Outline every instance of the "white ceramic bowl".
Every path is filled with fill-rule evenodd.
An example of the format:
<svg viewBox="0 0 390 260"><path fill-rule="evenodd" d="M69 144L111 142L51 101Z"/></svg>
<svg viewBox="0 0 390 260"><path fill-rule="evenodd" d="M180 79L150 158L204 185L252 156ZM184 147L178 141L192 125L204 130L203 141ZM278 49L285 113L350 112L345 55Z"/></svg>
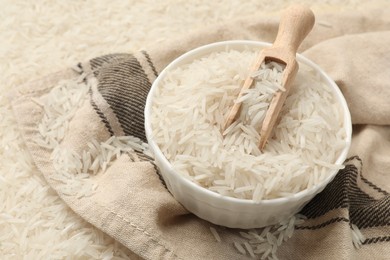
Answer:
<svg viewBox="0 0 390 260"><path fill-rule="evenodd" d="M239 50L250 49L258 50L271 45L269 43L249 41L237 41L231 41L219 42L203 46L190 51L179 57L167 66L160 74L153 84L147 98L145 110L145 124L146 136L151 150L155 157L155 161L165 181L168 188L173 195L185 208L199 217L219 225L235 228L255 228L275 224L297 213L317 194L322 191L329 182L335 177L337 170L329 172L329 177L322 183L310 189L304 190L288 197L260 201L260 202L229 197L218 194L200 186L183 177L173 170L172 166L153 139L152 134L151 117L153 97L155 92L169 71L200 57L216 51L224 51L226 48ZM346 132L346 146L335 163L341 165L345 160L350 146L352 129L350 113L345 100L341 92L338 87L330 77L326 75L322 69L311 61L301 55L297 54L297 60L313 68L320 73L323 81L331 87L344 112L344 128Z"/></svg>

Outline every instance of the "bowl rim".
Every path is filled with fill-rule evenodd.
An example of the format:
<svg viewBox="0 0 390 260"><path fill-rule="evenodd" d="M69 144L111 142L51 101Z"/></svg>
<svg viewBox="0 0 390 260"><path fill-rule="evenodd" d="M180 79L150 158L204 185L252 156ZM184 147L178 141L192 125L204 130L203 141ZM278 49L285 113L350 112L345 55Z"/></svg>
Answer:
<svg viewBox="0 0 390 260"><path fill-rule="evenodd" d="M174 68L179 64L191 57L202 51L219 47L238 46L259 47L264 48L272 45L271 43L259 41L245 40L231 40L216 42L200 46L185 53L176 58L164 68L152 84L147 97L144 113L145 122L145 131L149 146L155 157L159 157L169 169L169 174L173 174L176 179L206 195L219 200L236 203L251 205L282 204L291 201L298 200L316 192L322 187L325 187L336 175L339 170L331 170L329 176L322 182L308 189L303 190L286 197L267 199L256 201L248 199L243 199L226 196L219 194L197 184L182 176L174 170L172 165L164 155L157 144L152 137L152 130L150 116L152 111L153 95L160 82L170 70ZM346 101L341 91L335 82L316 64L301 54L297 53L296 57L297 61L305 64L313 68L318 72L325 83L330 86L342 108L343 112L343 126L346 131L346 143L335 163L337 165L342 165L346 158L351 145L352 133L352 126L351 115Z"/></svg>

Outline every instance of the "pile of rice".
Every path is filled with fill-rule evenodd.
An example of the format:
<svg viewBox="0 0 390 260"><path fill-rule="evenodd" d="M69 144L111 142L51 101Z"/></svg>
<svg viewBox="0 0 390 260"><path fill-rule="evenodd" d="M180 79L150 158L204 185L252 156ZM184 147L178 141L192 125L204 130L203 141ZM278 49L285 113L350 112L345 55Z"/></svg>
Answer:
<svg viewBox="0 0 390 260"><path fill-rule="evenodd" d="M263 64L260 70L252 75L255 79L255 84L243 97L235 101L243 81L248 75L248 68L257 54L253 51L226 50L209 54L192 62L169 71L153 97L152 118L153 137L163 153L173 166L176 171L186 178L210 190L226 196L257 201L288 196L311 187L322 182L333 171L343 167L334 163L345 146L346 131L343 127L343 112L330 87L325 84L318 73L303 63L300 68L281 113L281 120L277 125L263 152L258 149L260 128L271 99L276 91L284 91L281 81L283 67L275 63ZM233 102L242 102L242 109L238 120L222 133L224 122Z"/></svg>

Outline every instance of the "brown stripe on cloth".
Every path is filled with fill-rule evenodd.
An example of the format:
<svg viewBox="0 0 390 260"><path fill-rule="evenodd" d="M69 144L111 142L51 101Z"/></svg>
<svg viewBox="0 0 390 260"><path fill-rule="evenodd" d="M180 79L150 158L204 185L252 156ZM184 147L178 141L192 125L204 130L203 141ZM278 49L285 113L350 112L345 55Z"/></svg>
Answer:
<svg viewBox="0 0 390 260"><path fill-rule="evenodd" d="M107 128L107 129L111 129L110 133L112 134L110 135L120 136L124 136L125 134L119 122L119 121L114 112L111 108L107 102L102 96L98 90L96 85L93 85L90 90L91 102L92 106L95 104L94 108L99 115L101 115L102 120L105 124Z"/></svg>
<svg viewBox="0 0 390 260"><path fill-rule="evenodd" d="M343 208L347 209L350 222L360 228L365 228L390 225L390 196L384 195L376 199L367 193L363 191L358 183L361 173L360 169L354 164L358 157L352 157L346 161L345 168L339 171L335 178L327 187L302 209L301 213L311 219L315 219L334 209ZM341 221L345 221L345 219L339 217L338 219L328 220L328 224L331 223ZM320 228L326 226L326 223L318 223L315 227ZM377 189L373 188L370 193L377 193ZM314 229L313 227L308 229ZM370 187L374 185L373 183Z"/></svg>
<svg viewBox="0 0 390 260"><path fill-rule="evenodd" d="M111 65L125 60L130 57L131 57L131 55L126 53L116 53L112 54L109 54L97 57L90 60L88 64L96 77L100 72L100 69L106 66L111 66Z"/></svg>
<svg viewBox="0 0 390 260"><path fill-rule="evenodd" d="M122 54L117 58L113 55L106 57L91 60L91 67L101 69L95 70L95 74L98 81L98 85L97 89L106 102L110 107L115 115L125 135L131 135L139 138L144 141L146 141L144 129L144 117L143 113L147 95L151 85L151 80L154 80L155 76L145 57L141 63L137 58L132 55L125 56ZM103 65L108 60L114 60L114 62L109 64Z"/></svg>
<svg viewBox="0 0 390 260"><path fill-rule="evenodd" d="M359 256L362 259L370 258L381 259L390 252L390 247L387 253L383 251L383 246L379 245L390 241L390 198L386 192L384 193L372 182L362 180L362 164L359 156L352 156L346 160L346 167L338 173L333 181L319 194L308 204L302 209L301 214L306 215L308 218L304 223L295 227L294 239L283 244L279 251L278 256L282 259L287 259L292 254L291 250L294 249L294 259L341 259L355 259ZM354 250L350 231L353 224L357 226L365 237L362 243L363 247L358 250ZM308 251L306 247L308 244L315 245L311 241L317 241L318 247L312 247ZM333 248L333 250L324 250L327 248ZM377 250L382 250L379 255ZM375 193L375 197L370 195Z"/></svg>
<svg viewBox="0 0 390 260"><path fill-rule="evenodd" d="M90 98L90 102L92 106L100 118L101 120L104 124L106 128L112 137L113 135L114 137L114 133L106 117L103 112L99 109L92 97L92 90L90 89L88 93L89 93L91 100Z"/></svg>
<svg viewBox="0 0 390 260"><path fill-rule="evenodd" d="M362 159L358 156L353 156L349 158L344 162L346 163L355 165L356 168L358 168L359 172L357 180L358 185L362 190L363 191L370 194L374 199L379 199L383 197L384 196L389 195L389 193L376 185L363 176L363 163Z"/></svg>
<svg viewBox="0 0 390 260"><path fill-rule="evenodd" d="M149 82L153 83L153 82L156 78L158 75L158 74L154 66L150 57L146 51L142 51L140 52L134 53L134 56L138 61L142 67L145 72L145 73L148 78Z"/></svg>
<svg viewBox="0 0 390 260"><path fill-rule="evenodd" d="M98 75L102 67L106 66L111 62L117 62L126 58L127 54L120 54L118 55L112 54L92 59L90 62L83 63L79 63L73 68L80 74L84 73L85 77L85 83L89 83L91 87L88 92L89 94L90 103L93 108L108 132L109 132L111 136L123 136L124 133L115 115L110 107L101 95L97 90L97 82L96 75Z"/></svg>
<svg viewBox="0 0 390 260"><path fill-rule="evenodd" d="M319 217L306 220L304 223L295 227L293 239L286 241L279 249L277 254L280 259L372 259L387 259L386 257L390 251L390 247L387 247L383 244L390 241L388 237L390 233L390 225L360 229L365 238L362 242L363 247L355 249L352 242L352 235L349 218L349 208L338 208L330 211Z"/></svg>
<svg viewBox="0 0 390 260"><path fill-rule="evenodd" d="M363 234L365 235L365 240L363 241L363 245L367 244L382 243L388 242L390 241L386 238L389 237L390 237L390 225L386 225L388 226L375 227L367 228L363 230Z"/></svg>
<svg viewBox="0 0 390 260"><path fill-rule="evenodd" d="M380 236L382 237L377 237L366 239L363 243L364 245L369 244L371 244L381 242L389 242L390 240L390 236Z"/></svg>
<svg viewBox="0 0 390 260"><path fill-rule="evenodd" d="M87 66L96 78L92 76L88 80L97 80L99 83L93 85L90 90L91 100L92 105L111 135L119 136L130 135L135 136L145 141L143 126L144 119L143 116L143 111L146 98L151 82L155 80L157 73L148 54L144 51L133 54L112 54L106 55L92 59ZM135 151L138 157L142 161L153 161L150 157L145 155L141 152ZM140 82L145 84L140 86ZM132 80L136 80L135 84Z"/></svg>

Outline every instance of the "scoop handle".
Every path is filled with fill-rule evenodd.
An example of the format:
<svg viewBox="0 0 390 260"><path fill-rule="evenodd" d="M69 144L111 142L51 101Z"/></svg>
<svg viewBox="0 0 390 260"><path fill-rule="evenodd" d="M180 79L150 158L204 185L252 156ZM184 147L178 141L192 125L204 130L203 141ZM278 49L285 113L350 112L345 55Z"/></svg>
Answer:
<svg viewBox="0 0 390 260"><path fill-rule="evenodd" d="M313 13L308 7L301 5L294 5L284 10L282 14L276 39L274 42L273 47L277 48L284 49L295 54L303 40L308 34L314 26L315 18Z"/></svg>

